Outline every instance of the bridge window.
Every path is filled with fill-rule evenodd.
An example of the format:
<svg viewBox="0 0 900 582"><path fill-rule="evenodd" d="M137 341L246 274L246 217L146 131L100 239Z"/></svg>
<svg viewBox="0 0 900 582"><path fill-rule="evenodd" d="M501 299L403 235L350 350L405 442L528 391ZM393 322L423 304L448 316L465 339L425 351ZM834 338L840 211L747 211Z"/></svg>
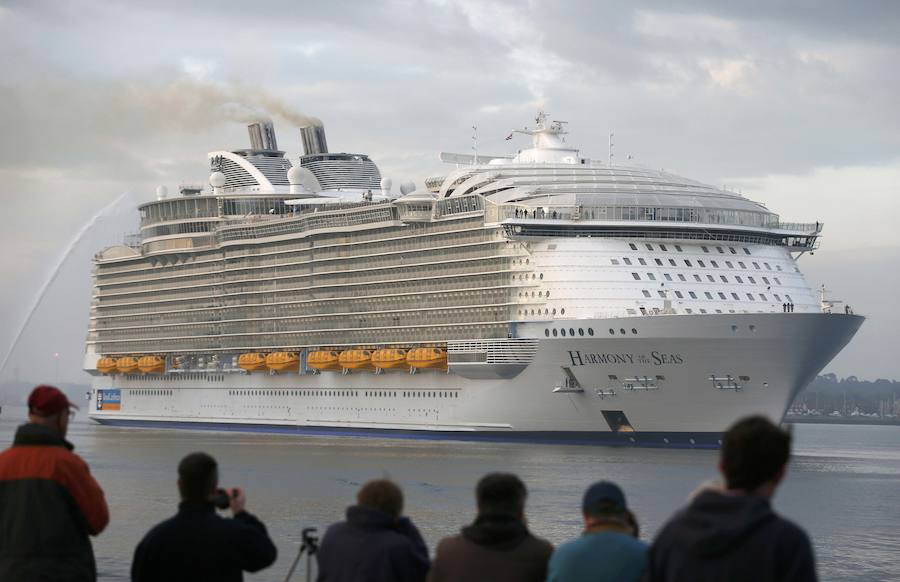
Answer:
<svg viewBox="0 0 900 582"><path fill-rule="evenodd" d="M662 244L659 245L659 246L662 251L666 251L668 250L666 246Z"/></svg>
<svg viewBox="0 0 900 582"><path fill-rule="evenodd" d="M691 264L690 260L685 259L684 262L687 267L692 267L692 262Z"/></svg>
<svg viewBox="0 0 900 582"><path fill-rule="evenodd" d="M704 253L708 253L710 252L708 247L704 246L701 246L701 248Z"/></svg>
<svg viewBox="0 0 900 582"><path fill-rule="evenodd" d="M651 292L650 294L649 290L642 290L643 295L648 298L651 297Z"/></svg>
<svg viewBox="0 0 900 582"><path fill-rule="evenodd" d="M683 299L683 295L682 292L676 290L675 293L676 297L680 299Z"/></svg>
<svg viewBox="0 0 900 582"><path fill-rule="evenodd" d="M627 265L631 265L632 263L630 259L626 257L624 259L623 257L623 262Z"/></svg>
<svg viewBox="0 0 900 582"><path fill-rule="evenodd" d="M640 276L638 273L634 272L632 272L632 277L633 275L634 280L640 280Z"/></svg>
<svg viewBox="0 0 900 582"><path fill-rule="evenodd" d="M705 268L706 266L703 260L697 260L698 264L701 268Z"/></svg>
<svg viewBox="0 0 900 582"><path fill-rule="evenodd" d="M631 250L637 250L637 246L633 243L629 243L629 248L630 246Z"/></svg>
<svg viewBox="0 0 900 582"><path fill-rule="evenodd" d="M641 258L638 258L638 261L640 265L642 265L646 266L646 263L645 259Z"/></svg>
<svg viewBox="0 0 900 582"><path fill-rule="evenodd" d="M650 244L649 243L645 243L647 250L652 251L654 250L653 246Z"/></svg>
<svg viewBox="0 0 900 582"><path fill-rule="evenodd" d="M734 299L738 301L740 300L740 299L737 293L733 292L731 294Z"/></svg>
<svg viewBox="0 0 900 582"><path fill-rule="evenodd" d="M697 299L697 295L693 291L689 291L689 296L693 299Z"/></svg>
<svg viewBox="0 0 900 582"><path fill-rule="evenodd" d="M652 273L647 273L647 277L651 280L654 280L655 282L656 278L655 275Z"/></svg>
<svg viewBox="0 0 900 582"><path fill-rule="evenodd" d="M748 248L744 247L743 250L744 251L746 255L751 255L751 251Z"/></svg>

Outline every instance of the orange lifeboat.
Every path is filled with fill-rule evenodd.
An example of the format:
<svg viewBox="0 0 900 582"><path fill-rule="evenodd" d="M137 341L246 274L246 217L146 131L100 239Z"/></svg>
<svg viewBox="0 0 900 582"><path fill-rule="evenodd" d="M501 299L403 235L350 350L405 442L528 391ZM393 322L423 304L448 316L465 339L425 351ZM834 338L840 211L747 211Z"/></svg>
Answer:
<svg viewBox="0 0 900 582"><path fill-rule="evenodd" d="M165 359L159 356L149 355L141 357L138 361L137 365L140 371L145 374L159 374L165 372Z"/></svg>
<svg viewBox="0 0 900 582"><path fill-rule="evenodd" d="M313 351L308 354L307 361L307 366L317 370L337 370L341 368L341 365L339 359L339 355L337 351L323 351Z"/></svg>
<svg viewBox="0 0 900 582"><path fill-rule="evenodd" d="M447 369L447 356L446 352L443 348L429 347L411 348L407 353L406 360L409 365L415 368L434 368Z"/></svg>
<svg viewBox="0 0 900 582"><path fill-rule="evenodd" d="M116 359L109 357L103 357L97 360L96 368L100 373L105 375L113 373L117 371Z"/></svg>
<svg viewBox="0 0 900 582"><path fill-rule="evenodd" d="M406 369L410 366L407 360L407 350L394 348L385 348L374 351L371 358L372 363L376 368L385 369L399 368Z"/></svg>
<svg viewBox="0 0 900 582"><path fill-rule="evenodd" d="M339 356L339 362L342 368L351 370L358 369L366 369L372 367L372 351L363 349L354 349L341 352Z"/></svg>
<svg viewBox="0 0 900 582"><path fill-rule="evenodd" d="M133 357L124 357L116 359L116 367L118 372L125 374L129 374L138 371L138 360Z"/></svg>
<svg viewBox="0 0 900 582"><path fill-rule="evenodd" d="M278 372L293 371L295 372L299 370L299 358L297 352L275 352L266 356L265 363L268 368Z"/></svg>
<svg viewBox="0 0 900 582"><path fill-rule="evenodd" d="M238 366L246 371L251 373L257 371L265 369L266 365L266 354L262 353L253 352L249 353L244 353L239 356L238 361Z"/></svg>

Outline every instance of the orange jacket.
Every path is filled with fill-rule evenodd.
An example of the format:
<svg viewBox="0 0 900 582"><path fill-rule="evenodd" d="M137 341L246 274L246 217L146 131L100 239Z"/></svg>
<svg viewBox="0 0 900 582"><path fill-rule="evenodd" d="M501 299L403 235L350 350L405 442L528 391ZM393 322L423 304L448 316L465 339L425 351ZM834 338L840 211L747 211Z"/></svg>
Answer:
<svg viewBox="0 0 900 582"><path fill-rule="evenodd" d="M18 429L13 446L0 454L0 580L52 579L55 572L83 573L74 579L93 580L96 575L92 548L87 535L98 535L108 524L109 514L103 491L91 475L85 461L71 451L72 445L48 428L37 424L25 424Z"/></svg>

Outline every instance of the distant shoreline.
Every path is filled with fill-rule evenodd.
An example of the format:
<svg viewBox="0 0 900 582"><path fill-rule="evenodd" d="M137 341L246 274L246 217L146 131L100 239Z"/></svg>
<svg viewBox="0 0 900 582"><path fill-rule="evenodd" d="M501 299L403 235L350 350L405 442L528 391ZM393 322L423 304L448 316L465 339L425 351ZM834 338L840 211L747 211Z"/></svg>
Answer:
<svg viewBox="0 0 900 582"><path fill-rule="evenodd" d="M900 426L900 418L888 419L864 417L840 417L818 416L786 416L782 422L792 424L811 424L866 425L893 426Z"/></svg>

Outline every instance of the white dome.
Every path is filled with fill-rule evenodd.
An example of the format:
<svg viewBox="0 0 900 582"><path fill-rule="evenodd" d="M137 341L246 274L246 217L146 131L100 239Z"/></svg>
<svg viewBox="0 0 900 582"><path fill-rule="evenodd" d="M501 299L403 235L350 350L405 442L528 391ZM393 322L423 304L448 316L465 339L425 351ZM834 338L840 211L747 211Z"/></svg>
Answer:
<svg viewBox="0 0 900 582"><path fill-rule="evenodd" d="M404 181L400 186L400 191L403 196L407 195L415 191L416 187L414 181Z"/></svg>
<svg viewBox="0 0 900 582"><path fill-rule="evenodd" d="M392 178L386 177L381 179L380 184L382 192L383 191L390 191L392 187L393 183L391 179Z"/></svg>
<svg viewBox="0 0 900 582"><path fill-rule="evenodd" d="M156 189L156 195L158 200L162 200L166 198L168 193L167 187L163 185L159 185Z"/></svg>
<svg viewBox="0 0 900 582"><path fill-rule="evenodd" d="M210 185L214 188L220 188L224 187L226 183L226 179L225 175L221 172L216 171L210 175L209 180Z"/></svg>
<svg viewBox="0 0 900 582"><path fill-rule="evenodd" d="M304 168L298 165L294 165L289 169L287 173L287 177L289 184L294 185L298 185L302 184L303 179L304 175Z"/></svg>

